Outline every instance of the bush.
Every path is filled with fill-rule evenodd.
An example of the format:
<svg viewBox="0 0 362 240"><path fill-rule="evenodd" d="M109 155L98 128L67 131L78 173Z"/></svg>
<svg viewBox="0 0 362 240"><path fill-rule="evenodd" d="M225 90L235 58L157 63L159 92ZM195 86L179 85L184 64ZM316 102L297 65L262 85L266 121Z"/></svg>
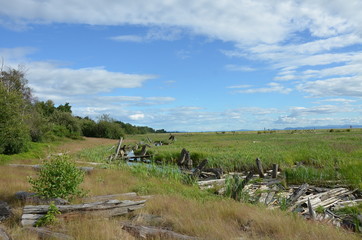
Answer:
<svg viewBox="0 0 362 240"><path fill-rule="evenodd" d="M38 175L38 178L34 179L29 177L28 181L32 186L32 190L39 196L45 198L61 198L69 200L76 196L80 196L84 195L84 190L80 189L79 186L84 180L84 172L76 167L74 163L70 161L68 156L66 155L64 156L59 156L51 160L45 162Z"/></svg>
<svg viewBox="0 0 362 240"><path fill-rule="evenodd" d="M62 214L61 213L57 207L54 203L55 202L51 202L51 203L49 206L48 211L45 215L38 219L36 223L35 224L36 227L40 227L48 225L55 223L57 219L56 220L56 215Z"/></svg>

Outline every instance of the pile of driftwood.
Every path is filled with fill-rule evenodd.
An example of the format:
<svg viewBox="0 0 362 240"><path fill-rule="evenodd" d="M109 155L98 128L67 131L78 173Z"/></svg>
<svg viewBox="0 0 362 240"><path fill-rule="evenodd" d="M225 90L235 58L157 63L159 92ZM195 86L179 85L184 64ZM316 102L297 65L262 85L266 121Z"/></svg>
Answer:
<svg viewBox="0 0 362 240"><path fill-rule="evenodd" d="M224 175L221 179L203 180L198 181L198 185L202 189L214 188L220 194L224 194L226 179L232 175L237 174L243 179L243 193L247 194L249 202L263 204L272 209L279 208L297 213L307 219L326 222L330 223L336 226L341 226L356 231L362 231L362 229L358 229L362 224L362 215L357 216L360 223L356 222L355 216L343 215L338 215L335 211L347 206L355 206L362 202L362 194L356 190L350 190L344 187L329 188L313 186L306 184L299 186L285 186L281 178L276 178L279 174L277 164L273 165L273 169L264 173L260 159L256 159L256 166L258 173L249 172L248 174L232 173Z"/></svg>
<svg viewBox="0 0 362 240"><path fill-rule="evenodd" d="M137 144L133 146L122 145L123 141L123 138L120 138L120 139L115 150L114 154L110 155L108 159L109 163L115 160L120 160L133 161L149 163L152 162L148 159L152 158L152 155L147 153L147 148L151 148L153 146L159 146L172 144L176 139L174 135L170 134L170 136L167 141L152 141L149 137L145 138L147 139L147 143L146 143L142 141Z"/></svg>

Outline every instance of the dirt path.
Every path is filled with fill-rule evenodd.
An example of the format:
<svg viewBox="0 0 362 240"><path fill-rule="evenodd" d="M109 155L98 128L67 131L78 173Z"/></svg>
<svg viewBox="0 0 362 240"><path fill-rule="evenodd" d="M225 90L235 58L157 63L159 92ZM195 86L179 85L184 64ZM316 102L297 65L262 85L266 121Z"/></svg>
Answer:
<svg viewBox="0 0 362 240"><path fill-rule="evenodd" d="M66 152L71 154L76 153L88 148L92 148L97 146L108 145L117 144L119 140L111 139L99 138L95 138L85 137L84 140L73 140L69 142L67 142L57 147L56 146L56 151L65 153Z"/></svg>

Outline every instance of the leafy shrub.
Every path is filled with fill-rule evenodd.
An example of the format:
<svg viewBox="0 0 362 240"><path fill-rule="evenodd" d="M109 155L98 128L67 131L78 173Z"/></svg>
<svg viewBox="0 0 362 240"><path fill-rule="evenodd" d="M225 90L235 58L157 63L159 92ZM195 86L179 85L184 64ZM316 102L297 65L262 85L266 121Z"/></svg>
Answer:
<svg viewBox="0 0 362 240"><path fill-rule="evenodd" d="M54 203L55 202L51 202L51 203L46 214L40 218L39 218L35 224L36 227L39 227L51 224L55 222L56 222L56 215L59 215L60 213L59 209L58 209Z"/></svg>
<svg viewBox="0 0 362 240"><path fill-rule="evenodd" d="M74 163L70 161L68 155L58 156L55 158L45 162L43 166L38 174L38 178L34 179L29 177L28 182L32 185L32 189L35 193L41 197L46 198L58 198L70 199L76 196L80 196L84 194L84 190L80 189L79 186L84 180L84 172L76 167Z"/></svg>

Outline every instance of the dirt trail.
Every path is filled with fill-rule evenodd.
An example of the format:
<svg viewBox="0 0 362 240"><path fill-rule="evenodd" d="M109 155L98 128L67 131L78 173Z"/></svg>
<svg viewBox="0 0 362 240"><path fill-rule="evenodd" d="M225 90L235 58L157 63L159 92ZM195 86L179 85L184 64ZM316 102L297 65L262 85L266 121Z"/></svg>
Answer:
<svg viewBox="0 0 362 240"><path fill-rule="evenodd" d="M65 153L66 152L71 154L79 152L83 150L84 149L96 147L96 146L107 145L117 144L119 140L111 139L99 138L95 138L85 137L84 140L73 140L69 142L67 142L57 147L56 146L56 151Z"/></svg>

